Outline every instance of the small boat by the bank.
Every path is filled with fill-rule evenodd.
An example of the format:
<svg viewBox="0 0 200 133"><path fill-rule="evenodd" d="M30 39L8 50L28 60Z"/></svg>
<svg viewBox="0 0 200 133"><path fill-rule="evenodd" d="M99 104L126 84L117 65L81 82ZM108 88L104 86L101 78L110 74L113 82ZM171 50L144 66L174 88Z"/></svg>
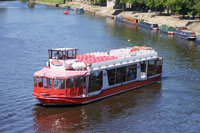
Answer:
<svg viewBox="0 0 200 133"><path fill-rule="evenodd" d="M186 27L176 27L176 30L174 34L175 36L186 39L187 40L196 40L196 36L195 32L189 30L188 31Z"/></svg>
<svg viewBox="0 0 200 133"><path fill-rule="evenodd" d="M84 13L84 9L83 8L79 8L72 6L68 6L68 9L72 10L79 13Z"/></svg>
<svg viewBox="0 0 200 133"><path fill-rule="evenodd" d="M142 20L139 22L139 26L141 27L145 27L143 28L149 29L154 31L158 31L159 29L158 24L153 23Z"/></svg>
<svg viewBox="0 0 200 133"><path fill-rule="evenodd" d="M124 22L125 17L116 16L115 19L116 21L120 22Z"/></svg>
<svg viewBox="0 0 200 133"><path fill-rule="evenodd" d="M68 48L52 49L48 50L49 54L49 59L46 67L34 73L34 87L33 96L37 99L44 105L62 105L81 104L85 104L105 98L114 95L130 90L153 83L161 80L162 68L162 58L158 56L158 53L150 47L142 47L136 46L132 48L113 49L107 52L97 52L77 55L77 49L72 48Z"/></svg>
<svg viewBox="0 0 200 133"><path fill-rule="evenodd" d="M160 32L165 33L169 35L174 35L174 33L176 30L176 28L165 25L161 25L160 28Z"/></svg>
<svg viewBox="0 0 200 133"><path fill-rule="evenodd" d="M76 8L76 10L75 11L80 13L84 13L84 9L82 8Z"/></svg>
<svg viewBox="0 0 200 133"><path fill-rule="evenodd" d="M124 21L123 19L124 22L129 24L138 25L139 23L139 19L130 17L125 17Z"/></svg>

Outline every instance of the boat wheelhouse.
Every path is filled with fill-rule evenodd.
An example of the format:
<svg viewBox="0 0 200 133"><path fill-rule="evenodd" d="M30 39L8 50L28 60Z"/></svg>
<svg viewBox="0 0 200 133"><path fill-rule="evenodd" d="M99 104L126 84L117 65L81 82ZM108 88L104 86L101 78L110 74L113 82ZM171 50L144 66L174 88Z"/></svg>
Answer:
<svg viewBox="0 0 200 133"><path fill-rule="evenodd" d="M37 99L44 105L60 105L81 104L85 104L127 91L146 85L156 82L161 80L162 66L162 58L158 56L157 51L156 51L149 47L142 47L136 46L132 48L124 48L111 50L108 52L97 52L77 55L77 49L69 48L52 49L48 50L49 55L49 59L47 62L47 66L40 70L34 73L34 90L32 95Z"/></svg>
<svg viewBox="0 0 200 133"><path fill-rule="evenodd" d="M174 34L175 36L186 39L187 40L196 40L196 36L195 32L189 30L188 31L186 27L178 27L177 26L176 31Z"/></svg>
<svg viewBox="0 0 200 133"><path fill-rule="evenodd" d="M166 33L166 34L170 35L174 35L174 33L176 30L176 28L165 25L161 25L160 28L160 32Z"/></svg>
<svg viewBox="0 0 200 133"><path fill-rule="evenodd" d="M143 28L149 29L154 31L158 31L159 29L158 24L156 24L142 20L141 20L139 24L140 27L145 27Z"/></svg>
<svg viewBox="0 0 200 133"><path fill-rule="evenodd" d="M123 19L124 22L129 24L138 25L139 23L139 19L130 17L125 17L124 21Z"/></svg>

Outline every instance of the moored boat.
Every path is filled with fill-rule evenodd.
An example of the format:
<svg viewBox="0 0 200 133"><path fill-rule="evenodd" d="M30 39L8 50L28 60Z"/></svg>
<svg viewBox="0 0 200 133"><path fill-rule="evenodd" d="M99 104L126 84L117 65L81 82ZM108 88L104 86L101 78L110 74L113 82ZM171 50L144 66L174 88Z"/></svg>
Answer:
<svg viewBox="0 0 200 133"><path fill-rule="evenodd" d="M73 6L69 6L68 9L75 11L75 12L84 13L84 9L82 8L78 8Z"/></svg>
<svg viewBox="0 0 200 133"><path fill-rule="evenodd" d="M166 33L166 34L170 35L174 35L174 32L177 30L173 27L170 27L166 25L161 25L160 28L160 32Z"/></svg>
<svg viewBox="0 0 200 133"><path fill-rule="evenodd" d="M196 40L196 36L195 32L189 30L188 31L186 27L177 27L175 32L174 35L178 37L183 38L187 40Z"/></svg>
<svg viewBox="0 0 200 133"><path fill-rule="evenodd" d="M140 27L145 27L143 28L149 29L154 31L158 31L159 29L158 24L156 24L142 20L141 20L139 24Z"/></svg>
<svg viewBox="0 0 200 133"><path fill-rule="evenodd" d="M99 52L77 55L77 49L72 48L68 48L52 49L48 50L49 58L47 66L40 70L34 73L34 90L32 95L37 99L44 105L60 105L81 104L85 104L108 97L114 95L130 90L146 85L156 82L161 80L162 68L162 58L158 56L158 53L150 47L142 47L136 46L132 48L126 48L110 50L109 52Z"/></svg>
<svg viewBox="0 0 200 133"><path fill-rule="evenodd" d="M139 23L139 19L130 17L125 17L124 21L123 19L124 22L129 24L138 25Z"/></svg>

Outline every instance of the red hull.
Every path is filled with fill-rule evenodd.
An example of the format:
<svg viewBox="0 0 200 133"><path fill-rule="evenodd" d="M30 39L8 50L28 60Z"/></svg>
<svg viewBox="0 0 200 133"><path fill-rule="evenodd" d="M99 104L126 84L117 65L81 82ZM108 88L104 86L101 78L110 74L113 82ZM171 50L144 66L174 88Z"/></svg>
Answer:
<svg viewBox="0 0 200 133"><path fill-rule="evenodd" d="M158 29L156 28L151 29L154 31L158 31Z"/></svg>
<svg viewBox="0 0 200 133"><path fill-rule="evenodd" d="M85 104L98 100L114 95L130 90L134 89L138 87L144 86L155 82L161 80L161 75L158 76L153 78L151 78L147 80L134 82L115 87L108 89L104 90L99 94L94 96L77 98L61 97L56 97L40 96L36 96L37 99L44 105L64 105L81 104Z"/></svg>
<svg viewBox="0 0 200 133"><path fill-rule="evenodd" d="M174 35L174 32L168 32L168 35Z"/></svg>

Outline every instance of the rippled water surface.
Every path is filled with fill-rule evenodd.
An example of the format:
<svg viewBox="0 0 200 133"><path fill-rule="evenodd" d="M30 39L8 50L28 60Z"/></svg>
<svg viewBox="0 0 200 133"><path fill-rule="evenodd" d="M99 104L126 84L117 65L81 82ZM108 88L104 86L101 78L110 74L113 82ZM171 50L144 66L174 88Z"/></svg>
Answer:
<svg viewBox="0 0 200 133"><path fill-rule="evenodd" d="M196 132L200 131L200 46L198 43L177 38L153 32L133 26L116 23L112 20L94 16L77 14L71 11L69 16L62 15L63 10L52 7L40 5L36 5L34 9L29 9L26 3L15 1L13 2L0 2L0 73L1 77L0 84L0 132L26 132L49 131L89 132L180 132ZM42 68L47 60L47 49L52 48L72 47L78 48L80 53L99 51L105 51L116 48L130 47L135 45L144 45L153 47L164 59L163 77L161 82L144 87L83 106L61 107L43 107L38 105L38 101L32 97L33 87L33 73Z"/></svg>

